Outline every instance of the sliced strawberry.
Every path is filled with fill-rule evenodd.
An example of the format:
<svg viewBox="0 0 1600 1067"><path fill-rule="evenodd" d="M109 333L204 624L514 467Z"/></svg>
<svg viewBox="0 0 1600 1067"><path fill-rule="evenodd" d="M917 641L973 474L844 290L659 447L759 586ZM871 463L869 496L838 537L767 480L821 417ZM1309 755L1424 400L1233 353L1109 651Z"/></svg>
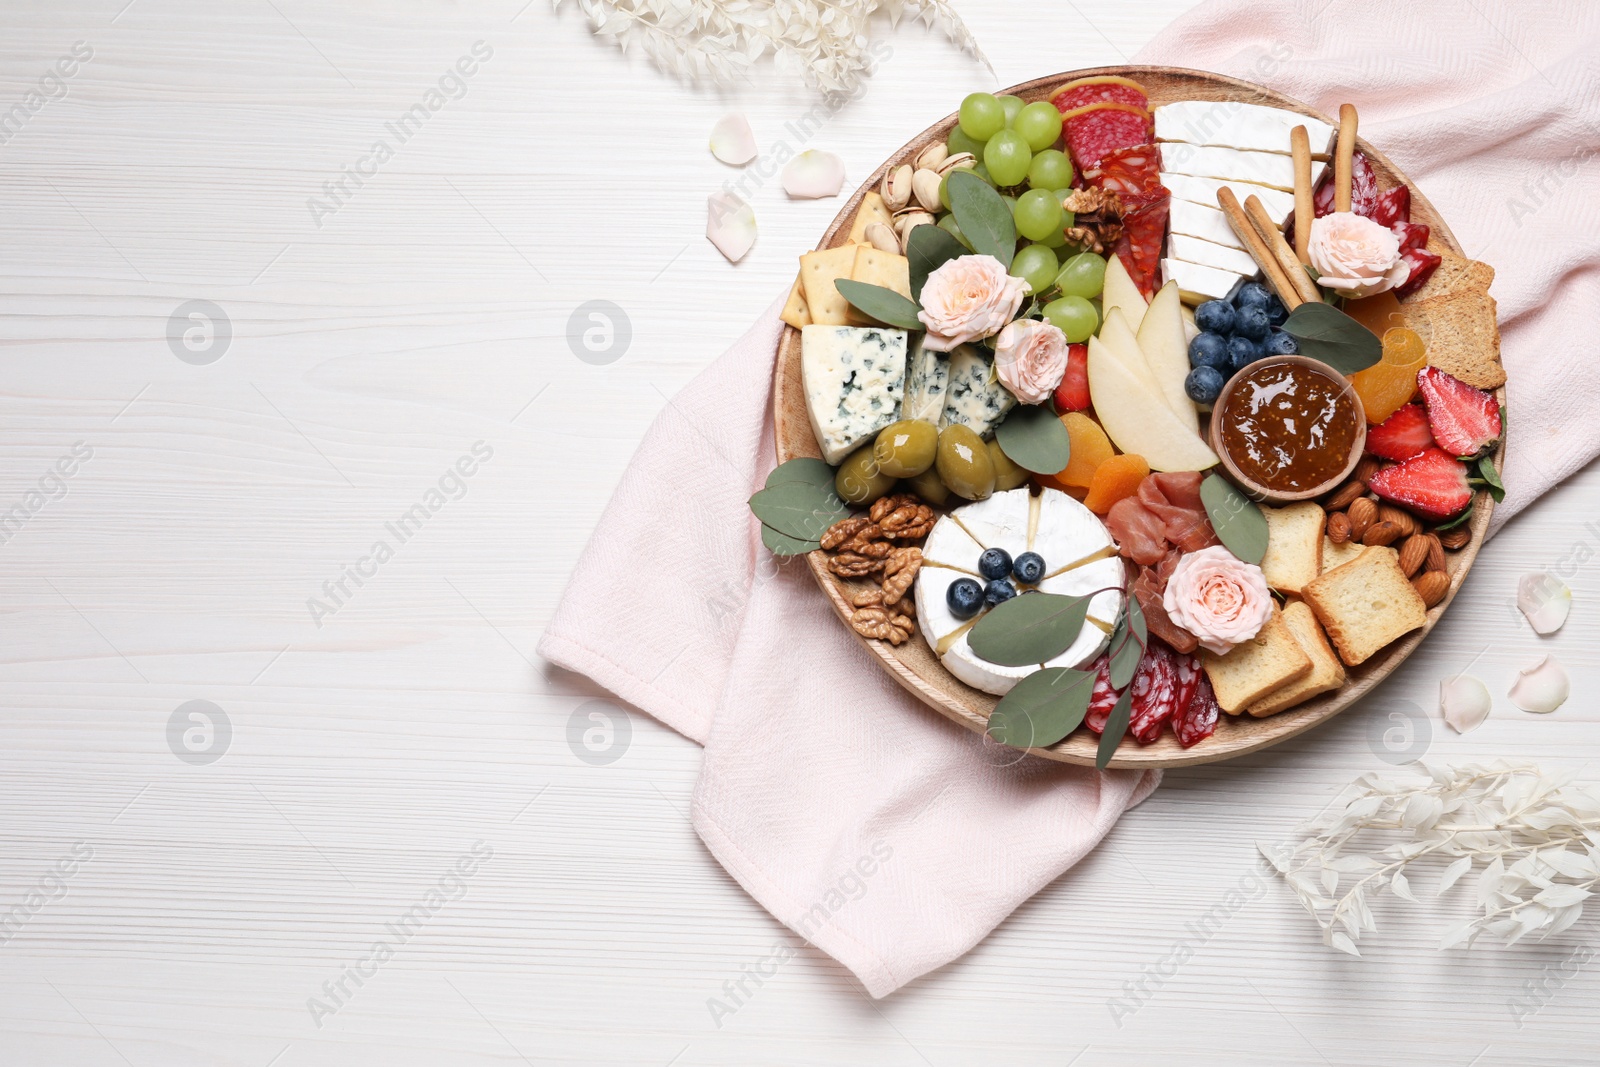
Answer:
<svg viewBox="0 0 1600 1067"><path fill-rule="evenodd" d="M1082 411L1088 409L1091 402L1088 382L1087 359L1088 346L1084 343L1068 344L1068 361L1064 376L1054 392L1054 405L1058 415L1071 411Z"/></svg>
<svg viewBox="0 0 1600 1067"><path fill-rule="evenodd" d="M1418 374L1418 382L1434 438L1442 449L1454 456L1471 457L1481 453L1501 437L1502 421L1498 402L1491 394L1467 385L1437 367L1426 367Z"/></svg>
<svg viewBox="0 0 1600 1067"><path fill-rule="evenodd" d="M1365 450L1379 457L1397 461L1408 459L1436 445L1425 409L1420 404L1405 404L1380 425L1368 428Z"/></svg>
<svg viewBox="0 0 1600 1067"><path fill-rule="evenodd" d="M1406 507L1432 520L1446 520L1459 514L1471 503L1474 493L1469 484L1467 467L1442 449L1432 448L1397 465L1379 470L1369 479L1369 487L1381 498Z"/></svg>

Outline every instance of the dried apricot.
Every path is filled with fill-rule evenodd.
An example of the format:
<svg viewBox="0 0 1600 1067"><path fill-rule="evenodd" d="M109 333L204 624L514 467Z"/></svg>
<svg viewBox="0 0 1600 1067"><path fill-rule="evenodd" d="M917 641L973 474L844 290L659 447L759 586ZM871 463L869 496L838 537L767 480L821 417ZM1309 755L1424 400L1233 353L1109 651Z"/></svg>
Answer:
<svg viewBox="0 0 1600 1067"><path fill-rule="evenodd" d="M1417 390L1417 375L1426 364L1425 345L1417 332L1405 327L1393 327L1383 332L1383 354L1380 362L1351 376L1350 382L1362 401L1368 423L1375 425L1383 422L1411 400Z"/></svg>
<svg viewBox="0 0 1600 1067"><path fill-rule="evenodd" d="M1151 472L1148 464L1142 456L1135 454L1124 454L1109 457L1094 473L1084 504L1097 515L1106 515L1117 501L1134 494L1143 480Z"/></svg>
<svg viewBox="0 0 1600 1067"><path fill-rule="evenodd" d="M1377 295L1347 302L1343 306L1344 311L1381 338L1390 328L1405 324L1401 305L1391 290Z"/></svg>
<svg viewBox="0 0 1600 1067"><path fill-rule="evenodd" d="M1088 488L1097 469L1114 455L1114 450L1105 432L1095 420L1079 412L1069 412L1060 416L1060 420L1067 430L1070 438L1071 455L1068 466L1054 476L1062 485Z"/></svg>

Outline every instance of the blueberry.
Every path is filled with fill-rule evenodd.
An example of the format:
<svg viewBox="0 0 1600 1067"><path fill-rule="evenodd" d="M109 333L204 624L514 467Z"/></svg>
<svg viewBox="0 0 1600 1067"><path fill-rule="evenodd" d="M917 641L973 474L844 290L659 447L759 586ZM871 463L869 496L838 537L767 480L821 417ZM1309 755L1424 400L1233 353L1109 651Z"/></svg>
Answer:
<svg viewBox="0 0 1600 1067"><path fill-rule="evenodd" d="M1013 563L1012 558L1007 551L1001 548L990 548L983 552L978 563L978 570L981 576L991 580L1004 578L1011 573Z"/></svg>
<svg viewBox="0 0 1600 1067"><path fill-rule="evenodd" d="M1245 307L1238 310L1234 336L1241 336L1256 342L1264 341L1268 337L1271 327L1266 309L1258 307Z"/></svg>
<svg viewBox="0 0 1600 1067"><path fill-rule="evenodd" d="M1189 398L1198 404L1210 404L1214 402L1222 389L1225 379L1222 371L1212 366L1200 366L1190 371L1185 380L1185 390Z"/></svg>
<svg viewBox="0 0 1600 1067"><path fill-rule="evenodd" d="M1233 332L1235 321L1235 309L1224 300L1211 300L1200 304L1195 311L1194 320L1200 330L1225 335Z"/></svg>
<svg viewBox="0 0 1600 1067"><path fill-rule="evenodd" d="M993 607L1018 595L1016 587L1010 580L1001 578L989 581L985 586L983 592L984 601L988 606Z"/></svg>
<svg viewBox="0 0 1600 1067"><path fill-rule="evenodd" d="M1271 291L1261 283L1252 281L1242 284L1233 299L1235 307L1241 310L1248 307L1254 307L1264 309L1268 306L1273 297Z"/></svg>
<svg viewBox="0 0 1600 1067"><path fill-rule="evenodd" d="M1035 584L1043 578L1045 571L1045 563L1042 557L1037 553L1029 551L1023 553L1016 557L1013 566L1013 574L1018 581L1027 584Z"/></svg>
<svg viewBox="0 0 1600 1067"><path fill-rule="evenodd" d="M1266 355L1290 355L1299 353L1298 343L1294 337L1279 329L1273 329L1264 345Z"/></svg>
<svg viewBox="0 0 1600 1067"><path fill-rule="evenodd" d="M1236 373L1263 356L1262 348L1260 344L1241 335L1235 335L1229 339L1228 343L1231 371Z"/></svg>
<svg viewBox="0 0 1600 1067"><path fill-rule="evenodd" d="M1269 323L1274 327L1279 327L1287 320L1288 310L1279 298L1274 294L1271 303L1266 307Z"/></svg>
<svg viewBox="0 0 1600 1067"><path fill-rule="evenodd" d="M1191 367L1211 366L1221 368L1227 366L1230 362L1227 339L1219 333L1211 332L1202 332L1190 342L1188 353Z"/></svg>
<svg viewBox="0 0 1600 1067"><path fill-rule="evenodd" d="M961 578L951 583L947 588L946 599L949 610L958 619L970 618L983 608L984 600L984 591L977 581L970 578Z"/></svg>

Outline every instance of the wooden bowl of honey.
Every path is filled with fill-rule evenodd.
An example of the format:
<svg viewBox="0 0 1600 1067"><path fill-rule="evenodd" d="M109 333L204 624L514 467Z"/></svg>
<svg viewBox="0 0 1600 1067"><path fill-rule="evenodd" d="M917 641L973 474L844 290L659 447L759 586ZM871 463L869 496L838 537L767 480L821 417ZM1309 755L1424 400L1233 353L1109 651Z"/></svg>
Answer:
<svg viewBox="0 0 1600 1067"><path fill-rule="evenodd" d="M1366 439L1366 420L1361 400L1347 379L1325 363L1297 354L1264 358L1243 368L1225 383L1212 408L1209 430L1210 442L1228 476L1254 500L1279 505L1312 499L1331 492L1348 478L1360 460Z"/></svg>

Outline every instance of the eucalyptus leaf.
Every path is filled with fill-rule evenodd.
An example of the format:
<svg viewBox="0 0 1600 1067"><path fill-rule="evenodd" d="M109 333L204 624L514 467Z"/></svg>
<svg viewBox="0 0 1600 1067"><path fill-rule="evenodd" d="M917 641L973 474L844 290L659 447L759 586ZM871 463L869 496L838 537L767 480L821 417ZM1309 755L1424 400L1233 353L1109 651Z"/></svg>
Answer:
<svg viewBox="0 0 1600 1067"><path fill-rule="evenodd" d="M1126 607L1125 618L1141 647L1148 648L1148 630L1142 607L1136 596L1129 589L1126 599Z"/></svg>
<svg viewBox="0 0 1600 1067"><path fill-rule="evenodd" d="M761 534L763 543L773 555L783 557L801 555L820 549L820 540L804 540L793 538L762 523Z"/></svg>
<svg viewBox="0 0 1600 1067"><path fill-rule="evenodd" d="M1070 437L1065 427L1049 408L1041 405L1017 404L996 428L996 440L1003 453L1014 462L1028 471L1041 474L1054 474L1065 469L1070 459L1071 447Z"/></svg>
<svg viewBox="0 0 1600 1067"><path fill-rule="evenodd" d="M1120 629L1112 638L1112 650L1109 666L1109 677L1112 687L1119 690L1124 688L1133 680L1145 649L1126 629Z"/></svg>
<svg viewBox="0 0 1600 1067"><path fill-rule="evenodd" d="M1100 738L1096 759L1096 769L1105 769L1114 756L1116 750L1127 731L1131 715L1132 691L1130 687L1122 692L1107 720Z"/></svg>
<svg viewBox="0 0 1600 1067"><path fill-rule="evenodd" d="M931 273L950 260L968 254L969 250L956 237L937 225L923 224L912 229L906 245L906 254L909 264L910 287L913 298L919 300L926 279Z"/></svg>
<svg viewBox="0 0 1600 1067"><path fill-rule="evenodd" d="M847 279L837 279L834 285L850 304L866 315L887 325L909 330L920 330L925 328L918 316L919 305L889 288Z"/></svg>
<svg viewBox="0 0 1600 1067"><path fill-rule="evenodd" d="M1045 747L1060 741L1080 725L1086 714L1096 677L1094 673L1066 668L1044 668L1024 678L1002 698L991 714L987 728L989 736L998 743L1020 748Z"/></svg>
<svg viewBox="0 0 1600 1067"><path fill-rule="evenodd" d="M962 233L976 253L992 256L1009 270L1015 251L1017 236L1011 210L999 193L975 174L965 170L956 170L947 176L947 190L953 214Z"/></svg>
<svg viewBox="0 0 1600 1067"><path fill-rule="evenodd" d="M1001 603L984 615L968 634L969 646L978 656L990 662L1005 666L1023 666L1043 663L1061 654L1078 638L1086 619L1090 596L1075 597L1037 592L1029 592Z"/></svg>
<svg viewBox="0 0 1600 1067"><path fill-rule="evenodd" d="M789 537L803 541L819 540L829 527L849 513L847 506L834 494L831 485L821 486L801 481L789 481L761 490L749 499L751 509L762 523Z"/></svg>
<svg viewBox="0 0 1600 1067"><path fill-rule="evenodd" d="M1492 498L1498 503L1503 501L1505 494L1505 488L1499 473L1495 467L1492 453L1480 458L1477 465L1479 478L1486 484Z"/></svg>
<svg viewBox="0 0 1600 1067"><path fill-rule="evenodd" d="M777 466L768 476L765 483L766 489L787 482L803 482L823 487L832 486L836 471L822 459L811 457L797 457Z"/></svg>
<svg viewBox="0 0 1600 1067"><path fill-rule="evenodd" d="M1382 342L1373 332L1349 315L1327 303L1306 301L1294 309L1281 328L1296 339L1301 354L1325 363L1342 374L1349 375L1377 364L1382 356Z"/></svg>
<svg viewBox="0 0 1600 1067"><path fill-rule="evenodd" d="M1260 507L1219 474L1213 472L1202 481L1200 489L1201 499L1214 530L1225 547L1238 558L1248 563L1259 565L1264 557L1268 541L1268 525Z"/></svg>

